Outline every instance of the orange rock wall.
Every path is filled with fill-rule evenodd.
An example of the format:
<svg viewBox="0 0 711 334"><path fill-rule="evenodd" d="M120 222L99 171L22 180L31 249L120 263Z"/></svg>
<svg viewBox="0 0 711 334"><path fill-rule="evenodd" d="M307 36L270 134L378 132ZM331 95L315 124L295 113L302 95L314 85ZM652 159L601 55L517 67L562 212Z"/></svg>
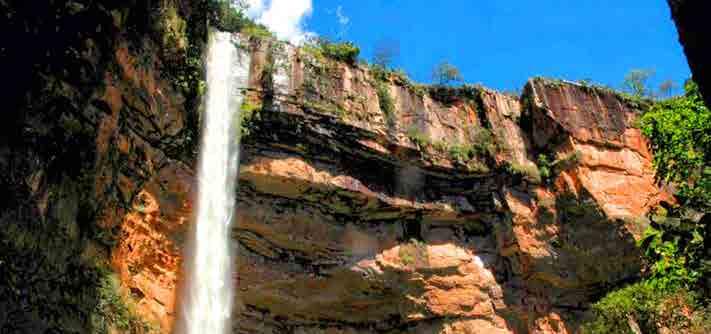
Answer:
<svg viewBox="0 0 711 334"><path fill-rule="evenodd" d="M385 84L396 105L393 116L382 112L374 78L367 68L350 66L318 58L291 47L277 48L264 41L245 45L252 58L250 102L264 107L250 122L251 134L243 139L238 206L234 237L237 248L235 333L574 333L592 297L605 285L612 285L640 274L640 256L634 244L646 225L644 215L661 200L674 201L656 184L646 141L632 125L639 110L613 93L576 84L535 79L530 81L521 100L476 87L474 96L444 100L415 89L392 76ZM125 284L140 292L138 302L144 312L156 316L168 329L174 316L173 298L181 260L173 236L189 222L189 196L171 206L161 203L174 191L161 191L151 185L167 183L179 194L188 194L191 172L181 167L144 185L136 200L147 202L143 212L126 214L121 225L127 236L113 252ZM475 154L464 159L450 152L453 146L474 147L484 140L490 141L494 151ZM550 178L540 178L538 155L546 154L552 162ZM263 66L274 59L284 65L271 80L264 80ZM140 242L152 244L151 255L134 250ZM486 139L477 134L485 130L492 135ZM187 176L185 183L177 182L178 174ZM413 131L426 140L413 140Z"/></svg>
<svg viewBox="0 0 711 334"><path fill-rule="evenodd" d="M250 131L242 141L236 221L232 233L236 249L234 332L247 334L456 333L574 333L593 299L609 287L639 275L641 262L635 243L647 224L644 215L661 201L674 200L656 184L647 142L633 125L640 108L611 92L567 82L532 79L520 99L479 87L424 87L392 73L381 78L366 66L342 64L315 52L265 40L252 39L240 46L244 57L251 57L250 86L245 92L252 114L245 122ZM74 33L82 46L66 67L94 80L71 82L52 67L38 76L26 109L7 126L13 145L0 142L0 187L16 196L2 207L3 237L7 220L22 216L26 221L70 221L65 233L77 240L81 261L105 259L120 280L120 293L157 332L170 333L177 314L185 250L194 216L196 152L202 111L193 104L200 96L188 96L169 63L184 42L169 47L149 16L114 3L112 7L74 6L66 10L81 18L83 9L104 21L93 39ZM193 7L187 0L159 2L172 5L183 16ZM98 49L98 34L110 41ZM385 105L384 94L392 98L392 111ZM540 155L550 160L544 167Z"/></svg>

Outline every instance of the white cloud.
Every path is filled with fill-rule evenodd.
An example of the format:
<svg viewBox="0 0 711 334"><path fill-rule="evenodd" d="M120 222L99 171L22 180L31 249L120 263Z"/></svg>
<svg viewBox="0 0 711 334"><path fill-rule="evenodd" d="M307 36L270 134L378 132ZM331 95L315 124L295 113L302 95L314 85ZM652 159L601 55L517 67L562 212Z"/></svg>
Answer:
<svg viewBox="0 0 711 334"><path fill-rule="evenodd" d="M244 0L244 4L248 5L247 6L247 16L253 19L257 19L261 14L264 10L264 5L265 5L263 0Z"/></svg>
<svg viewBox="0 0 711 334"><path fill-rule="evenodd" d="M249 7L247 11L248 16L257 22L266 26L277 35L278 38L290 41L291 43L300 44L306 39L314 34L303 29L303 20L311 15L313 9L311 0L245 0Z"/></svg>
<svg viewBox="0 0 711 334"><path fill-rule="evenodd" d="M336 10L336 14L340 25L348 25L350 21L350 19L348 16L344 15L342 10L342 6L339 5Z"/></svg>

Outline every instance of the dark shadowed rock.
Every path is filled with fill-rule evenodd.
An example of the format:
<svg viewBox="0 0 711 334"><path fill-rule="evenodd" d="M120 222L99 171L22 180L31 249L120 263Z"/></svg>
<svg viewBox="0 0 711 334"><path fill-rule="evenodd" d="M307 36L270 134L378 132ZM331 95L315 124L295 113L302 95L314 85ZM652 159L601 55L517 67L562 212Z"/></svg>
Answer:
<svg viewBox="0 0 711 334"><path fill-rule="evenodd" d="M683 47L693 74L694 80L698 83L707 106L711 107L711 45L708 40L711 40L711 26L708 21L708 15L711 11L711 3L703 0L667 0L671 8L672 16L676 24L679 35L679 40Z"/></svg>

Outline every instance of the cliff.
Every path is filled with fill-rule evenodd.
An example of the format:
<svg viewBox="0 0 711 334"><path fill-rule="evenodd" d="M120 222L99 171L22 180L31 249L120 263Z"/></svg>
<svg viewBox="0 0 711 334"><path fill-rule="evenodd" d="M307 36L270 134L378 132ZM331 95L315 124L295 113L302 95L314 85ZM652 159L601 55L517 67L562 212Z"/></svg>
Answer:
<svg viewBox="0 0 711 334"><path fill-rule="evenodd" d="M181 205L178 191L156 182L159 176L179 182L180 172L190 172L196 156L199 124L200 57L206 34L204 2L196 1L35 1L0 1L2 41L0 63L2 67L3 117L0 123L0 227L0 333L42 333L137 332L159 326L135 317L139 290L129 290L112 271L115 244L131 226L123 221L136 214L141 189L172 190L175 205ZM165 240L182 227L176 214L166 226L149 225L143 235ZM174 258L163 256L163 247L156 247L151 260L165 268L178 269ZM159 288L172 292L170 279L152 282Z"/></svg>
<svg viewBox="0 0 711 334"><path fill-rule="evenodd" d="M268 39L236 35L241 55L250 59L250 84L243 110L237 220L232 234L238 247L234 333L574 333L591 303L608 289L639 276L642 262L635 244L647 224L645 215L660 202L674 199L657 186L646 139L633 125L641 107L613 92L574 83L536 78L528 82L520 99L478 87L422 87L396 74L334 60L313 48L299 49ZM13 50L19 73L35 68L33 77L21 79L0 146L0 189L11 197L1 204L0 237L0 330L88 332L106 329L130 332L170 332L175 315L185 237L192 220L201 86L193 55L201 49L205 31L185 23L203 20L199 5L185 1L164 1L149 9L135 3L87 4L78 1L47 6L62 22L36 20L27 5L3 5L14 18L6 23L19 38L42 38L43 42L23 58L21 50ZM156 18L143 17L146 12L161 13Z"/></svg>

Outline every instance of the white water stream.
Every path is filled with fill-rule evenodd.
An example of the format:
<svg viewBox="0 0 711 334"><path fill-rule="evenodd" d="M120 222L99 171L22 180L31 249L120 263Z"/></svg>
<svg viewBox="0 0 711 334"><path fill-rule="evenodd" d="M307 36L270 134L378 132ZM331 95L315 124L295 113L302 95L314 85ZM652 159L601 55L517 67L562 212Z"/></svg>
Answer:
<svg viewBox="0 0 711 334"><path fill-rule="evenodd" d="M186 257L186 273L180 319L176 331L187 334L224 334L232 332L231 316L234 293L232 265L234 260L231 242L231 228L235 206L235 194L239 160L239 110L243 100L242 88L247 87L250 63L249 55L234 46L239 43L238 36L229 33L211 32L207 58L207 93L200 151L197 210L195 226Z"/></svg>

